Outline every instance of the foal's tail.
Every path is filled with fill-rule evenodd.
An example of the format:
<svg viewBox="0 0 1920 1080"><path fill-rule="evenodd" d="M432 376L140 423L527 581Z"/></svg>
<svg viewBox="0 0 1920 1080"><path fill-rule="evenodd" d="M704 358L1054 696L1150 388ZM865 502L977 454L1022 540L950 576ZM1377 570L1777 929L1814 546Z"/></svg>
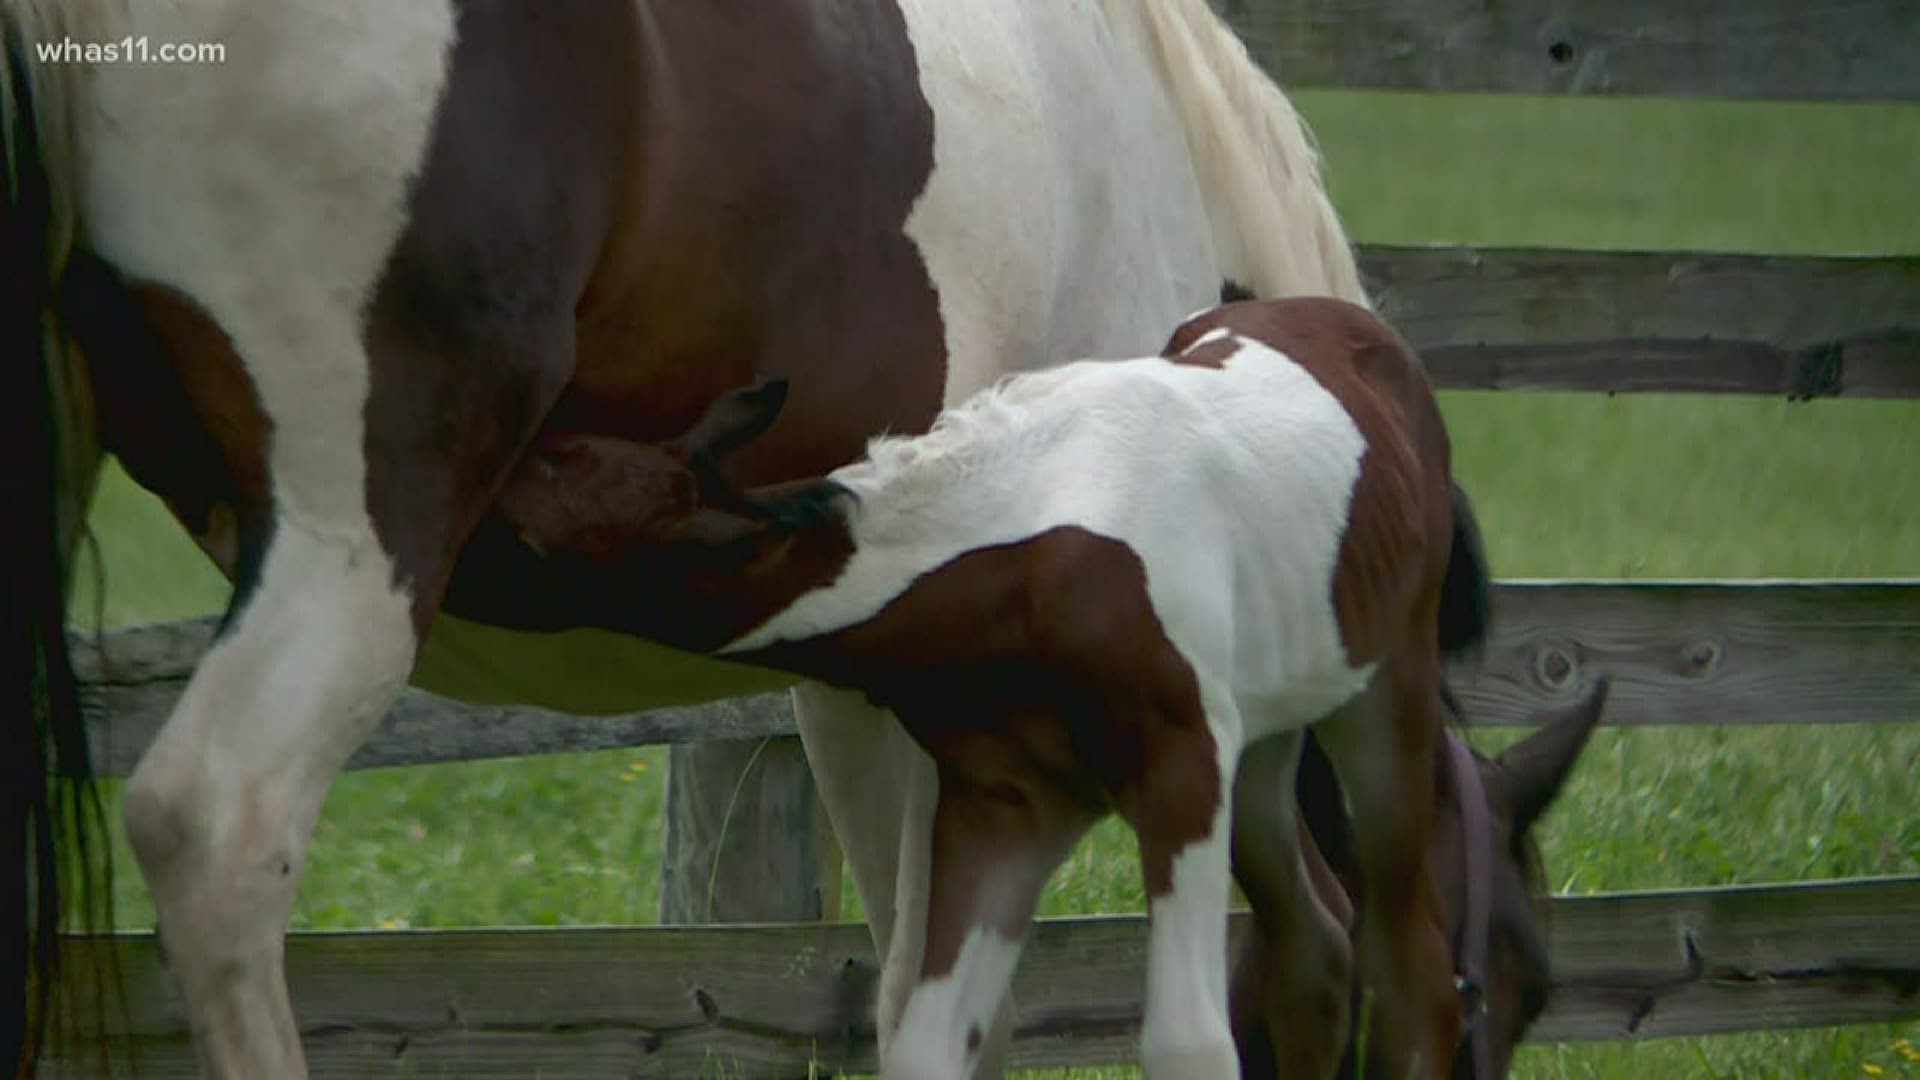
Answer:
<svg viewBox="0 0 1920 1080"><path fill-rule="evenodd" d="M63 354L50 346L46 314L64 249L58 182L49 179L45 125L37 114L20 4L4 8L5 49L0 54L0 132L5 152L0 171L0 434L0 650L0 1076L29 1077L67 1002L76 1000L59 978L61 917L78 912L89 929L108 896L94 885L105 848L87 741L64 632L68 545L82 497L67 439L68 374Z"/></svg>
<svg viewBox="0 0 1920 1080"><path fill-rule="evenodd" d="M1440 598L1438 621L1439 646L1444 655L1457 656L1471 651L1485 641L1490 621L1491 607L1490 579L1479 528L1468 497L1457 482L1450 485L1453 520L1451 547Z"/></svg>
<svg viewBox="0 0 1920 1080"><path fill-rule="evenodd" d="M1322 183L1317 152L1306 125L1284 93L1256 65L1238 36L1201 0L1105 0L1111 19L1124 25L1138 24L1182 127L1202 192L1221 269L1265 298L1327 294L1369 307L1349 241Z"/></svg>

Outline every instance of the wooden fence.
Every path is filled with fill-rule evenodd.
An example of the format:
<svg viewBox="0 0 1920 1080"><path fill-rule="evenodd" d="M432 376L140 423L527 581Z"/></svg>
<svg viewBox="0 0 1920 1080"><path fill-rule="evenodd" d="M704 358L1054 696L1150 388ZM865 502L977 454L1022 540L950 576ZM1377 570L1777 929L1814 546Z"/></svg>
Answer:
<svg viewBox="0 0 1920 1080"><path fill-rule="evenodd" d="M464 705L409 690L351 768L390 766L675 743L667 873L681 880L752 883L752 903L718 916L780 920L782 925L311 933L290 938L287 969L315 1076L805 1077L810 1067L871 1067L874 964L864 927L810 921L832 905L835 858L821 837L784 697L767 696L604 719ZM1369 246L1363 270L1384 311L1421 349L1438 383L1449 388L1732 392L1796 397L1920 397L1920 258L1819 258ZM1920 7L1907 0L1556 0L1504 5L1475 0L1214 0L1286 86L1780 99L1920 101ZM1519 724L1544 704L1573 701L1596 674L1614 677L1608 724L1886 723L1920 720L1920 582L1697 582L1509 582L1499 585L1500 620L1482 665L1458 686L1476 723ZM1669 1036L1920 1016L1920 875L1903 878L1555 898L1551 946L1562 987L1534 1037L1549 1040ZM1141 1010L1142 918L1051 919L1039 927L1017 978L1019 1065L1088 1064L1127 1059ZM108 772L124 775L166 713L211 634L211 622L183 622L75 640L87 705ZM183 1008L147 934L77 945L118 949L130 989L125 1040L148 1077L195 1076ZM711 830L714 777L726 787L752 762L724 853ZM690 891L663 887L665 915L694 922Z"/></svg>

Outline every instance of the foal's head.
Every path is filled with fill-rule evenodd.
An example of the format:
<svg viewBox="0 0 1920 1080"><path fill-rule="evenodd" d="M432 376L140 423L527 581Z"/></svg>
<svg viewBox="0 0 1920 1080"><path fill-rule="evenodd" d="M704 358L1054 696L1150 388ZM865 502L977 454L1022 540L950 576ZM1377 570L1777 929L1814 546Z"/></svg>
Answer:
<svg viewBox="0 0 1920 1080"><path fill-rule="evenodd" d="M616 437L586 434L559 437L536 446L503 490L497 505L527 543L540 552L570 552L606 563L629 558L638 545L717 541L747 532L762 515L731 488L720 469L726 457L771 427L786 399L787 383L771 379L721 395L686 433L662 443L644 443Z"/></svg>
<svg viewBox="0 0 1920 1080"><path fill-rule="evenodd" d="M582 604L606 604L603 624L696 652L718 648L804 592L831 580L850 552L839 502L846 491L829 480L813 479L737 492L722 471L723 459L773 424L785 396L785 383L771 381L724 394L687 433L663 443L645 443L599 435L556 436L537 445L509 480L496 505L507 521L549 565L549 588L577 590Z"/></svg>

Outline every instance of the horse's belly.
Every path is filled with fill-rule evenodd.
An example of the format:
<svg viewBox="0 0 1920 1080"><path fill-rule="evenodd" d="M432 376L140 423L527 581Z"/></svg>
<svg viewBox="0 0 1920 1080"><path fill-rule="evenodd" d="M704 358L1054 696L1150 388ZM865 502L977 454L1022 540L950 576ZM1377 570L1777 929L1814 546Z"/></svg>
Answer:
<svg viewBox="0 0 1920 1080"><path fill-rule="evenodd" d="M537 632L504 629L443 614L435 622L421 648L412 679L414 685L445 696L480 704L523 704L577 714L610 714L696 703L784 688L800 680L789 674L688 653L631 636L590 628Z"/></svg>

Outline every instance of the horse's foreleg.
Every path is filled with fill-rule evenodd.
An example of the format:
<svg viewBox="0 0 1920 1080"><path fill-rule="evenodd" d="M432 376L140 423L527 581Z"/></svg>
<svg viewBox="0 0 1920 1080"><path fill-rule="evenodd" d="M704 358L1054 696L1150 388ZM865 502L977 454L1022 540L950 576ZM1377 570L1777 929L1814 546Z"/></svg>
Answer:
<svg viewBox="0 0 1920 1080"><path fill-rule="evenodd" d="M1096 817L1094 811L1027 777L963 779L942 771L929 851L925 929L919 971L906 996L899 1023L882 1060L882 1075L889 1080L958 1080L987 1071L980 1064L991 1026L1002 1016L1008 990L1040 894L1050 874Z"/></svg>
<svg viewBox="0 0 1920 1080"><path fill-rule="evenodd" d="M1253 745L1243 754L1234 784L1232 850L1234 873L1253 910L1253 923L1237 958L1232 990L1235 1034L1244 1077L1332 1077L1347 1029L1351 955L1346 926L1332 908L1343 909L1344 893L1300 824L1295 803L1295 776L1302 736L1296 733L1271 737Z"/></svg>
<svg viewBox="0 0 1920 1080"><path fill-rule="evenodd" d="M1123 793L1119 808L1138 836L1151 922L1148 956L1148 981L1141 1044L1141 1065L1149 1080L1232 1080L1240 1075L1230 1027L1226 959L1232 813L1230 796L1240 748L1241 726L1234 704L1222 693L1205 702L1207 717L1177 717L1145 726L1141 753L1145 772Z"/></svg>
<svg viewBox="0 0 1920 1080"><path fill-rule="evenodd" d="M1361 872L1362 909L1359 916L1356 961L1370 1009L1368 1058L1394 1077L1448 1075L1458 1034L1459 1009L1452 987L1450 952L1427 868L1434 827L1436 748L1442 729L1438 711L1436 662L1420 660L1409 651L1392 654L1362 693L1315 728L1352 805L1354 854Z"/></svg>

